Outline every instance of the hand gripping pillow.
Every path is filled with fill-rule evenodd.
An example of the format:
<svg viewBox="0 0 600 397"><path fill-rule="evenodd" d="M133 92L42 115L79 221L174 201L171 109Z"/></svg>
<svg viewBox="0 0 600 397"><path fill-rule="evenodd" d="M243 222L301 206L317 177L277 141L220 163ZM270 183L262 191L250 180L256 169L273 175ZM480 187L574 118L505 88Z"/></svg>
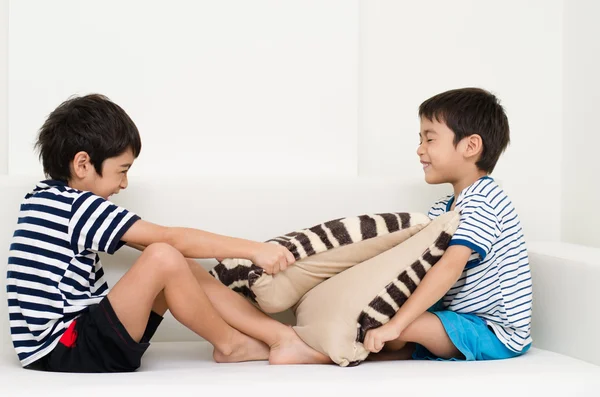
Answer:
<svg viewBox="0 0 600 397"><path fill-rule="evenodd" d="M297 324L294 328L302 340L314 349L327 355L340 366L354 366L365 360L369 353L362 344L367 330L386 324L414 291L429 269L440 259L457 227L461 216L456 212L452 211L438 217L419 232L400 244L337 275L323 282L304 295L295 309Z"/></svg>
<svg viewBox="0 0 600 397"><path fill-rule="evenodd" d="M266 274L263 269L244 259L224 259L209 272L224 284L252 299L265 313L276 313L284 311L296 304L304 294L325 280L357 264L367 260L399 244L424 228L430 221L426 215L418 213L383 213L349 217L330 221L268 240L268 242L281 245L289 249L296 259L295 263L287 269L274 276Z"/></svg>

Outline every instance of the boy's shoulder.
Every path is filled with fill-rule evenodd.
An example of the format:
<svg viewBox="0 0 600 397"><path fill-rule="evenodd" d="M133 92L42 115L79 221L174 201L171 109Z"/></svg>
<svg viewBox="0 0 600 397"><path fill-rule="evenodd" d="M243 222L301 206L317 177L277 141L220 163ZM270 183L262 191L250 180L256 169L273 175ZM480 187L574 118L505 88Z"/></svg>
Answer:
<svg viewBox="0 0 600 397"><path fill-rule="evenodd" d="M55 180L43 180L36 184L33 190L26 194L21 205L21 211L30 211L34 210L39 215L44 214L51 215L55 215L67 220L71 218L82 206L87 207L91 205L95 202L95 207L107 201L107 200L90 192L76 189L69 186L64 182Z"/></svg>
<svg viewBox="0 0 600 397"><path fill-rule="evenodd" d="M495 225L500 229L510 225L520 229L520 218L517 211L510 198L501 186L490 177L486 177L481 179L462 192L457 203L456 208L461 214L461 220L465 220L469 218L474 218L479 221Z"/></svg>
<svg viewBox="0 0 600 397"><path fill-rule="evenodd" d="M71 202L85 192L69 187L65 182L54 180L44 180L37 183L34 187L32 191L25 196L25 198L35 197L51 199L53 198L60 197L68 198Z"/></svg>
<svg viewBox="0 0 600 397"><path fill-rule="evenodd" d="M37 183L32 190L27 193L22 199L20 209L21 212L27 212L29 216L45 218L49 216L58 217L62 219L70 217L73 204L78 197L83 193L71 188L61 181L45 180Z"/></svg>
<svg viewBox="0 0 600 397"><path fill-rule="evenodd" d="M497 184L493 178L488 176L481 178L461 192L456 203L456 207L462 211L469 208L484 207L490 211L498 214L502 212L503 206L510 205L512 206L510 199L502 188Z"/></svg>
<svg viewBox="0 0 600 397"><path fill-rule="evenodd" d="M464 215L478 211L483 211L497 218L501 218L508 213L514 213L514 208L512 202L505 192L493 178L487 176L481 178L463 190L457 198L452 194L444 196L435 202L430 208L428 215L432 219L446 212L448 212L456 199L456 204L454 209Z"/></svg>
<svg viewBox="0 0 600 397"><path fill-rule="evenodd" d="M44 235L49 233L56 237L64 240L57 245L57 250L70 249L69 253L86 255L90 252L104 252L112 254L124 244L119 240L132 224L140 218L138 215L92 192L71 188L64 182L52 180L47 180L38 183L32 192L27 195L23 201L20 210L20 219L16 228L16 234L32 234L20 230L35 230L35 239L45 239Z"/></svg>

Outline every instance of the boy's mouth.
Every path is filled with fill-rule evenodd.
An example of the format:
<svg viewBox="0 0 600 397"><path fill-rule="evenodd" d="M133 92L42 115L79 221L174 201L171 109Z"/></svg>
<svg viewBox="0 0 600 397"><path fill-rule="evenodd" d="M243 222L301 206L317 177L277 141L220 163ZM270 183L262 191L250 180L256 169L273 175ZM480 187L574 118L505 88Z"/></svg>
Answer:
<svg viewBox="0 0 600 397"><path fill-rule="evenodd" d="M424 170L428 169L430 167L431 163L427 162L421 161L421 163L423 167Z"/></svg>

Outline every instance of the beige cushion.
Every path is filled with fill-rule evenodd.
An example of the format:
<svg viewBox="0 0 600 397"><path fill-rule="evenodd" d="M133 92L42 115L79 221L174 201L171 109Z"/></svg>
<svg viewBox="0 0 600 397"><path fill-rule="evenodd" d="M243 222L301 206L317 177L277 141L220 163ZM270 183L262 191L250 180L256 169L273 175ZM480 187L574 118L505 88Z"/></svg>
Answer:
<svg viewBox="0 0 600 397"><path fill-rule="evenodd" d="M286 310L296 304L304 294L325 280L345 270L369 259L403 242L424 228L427 223L416 223L406 229L356 243L332 249L319 254L313 255L296 262L293 266L274 276L263 273L253 284L251 289L255 295L256 302L262 310L268 313L276 313Z"/></svg>
<svg viewBox="0 0 600 397"><path fill-rule="evenodd" d="M231 288L248 296L266 313L277 313L287 310L297 303L304 294L317 285L329 278L355 265L373 257L399 244L424 228L430 221L426 215L419 213L386 213L384 214L372 214L350 217L334 220L269 240L269 242L282 245L289 249L297 260L294 265L274 276L269 275L249 261L240 259L227 259L211 270L212 274Z"/></svg>
<svg viewBox="0 0 600 397"><path fill-rule="evenodd" d="M459 213L452 211L438 217L419 232L400 244L374 257L356 265L319 284L303 296L295 309L297 324L294 328L300 337L311 347L331 357L333 361L341 366L356 365L366 359L368 352L361 343L367 330L386 323L416 288L426 273L439 259L445 250L459 223Z"/></svg>

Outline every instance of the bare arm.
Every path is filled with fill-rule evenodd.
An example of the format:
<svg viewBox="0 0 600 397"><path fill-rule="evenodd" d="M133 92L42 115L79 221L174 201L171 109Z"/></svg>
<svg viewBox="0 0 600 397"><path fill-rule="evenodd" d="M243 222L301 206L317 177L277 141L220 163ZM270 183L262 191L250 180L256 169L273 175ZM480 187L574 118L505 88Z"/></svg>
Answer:
<svg viewBox="0 0 600 397"><path fill-rule="evenodd" d="M472 252L470 248L459 245L447 247L448 248L438 263L429 270L418 287L396 314L390 321L391 325L402 331L419 316L441 299L456 282L461 275Z"/></svg>
<svg viewBox="0 0 600 397"><path fill-rule="evenodd" d="M282 246L264 243L216 234L194 228L167 227L154 224L140 219L132 225L122 238L127 244L137 249L143 249L151 244L160 242L170 244L188 258L240 258L252 260L255 264L265 269L267 273L274 274L292 264L295 260L292 254Z"/></svg>
<svg viewBox="0 0 600 397"><path fill-rule="evenodd" d="M379 352L386 342L398 339L403 331L429 308L443 297L459 278L472 252L468 247L458 245L449 247L437 264L429 270L415 291L398 311L390 321L383 326L368 330L363 343L366 349L372 352Z"/></svg>
<svg viewBox="0 0 600 397"><path fill-rule="evenodd" d="M147 247L138 244L130 243L125 244L130 247L140 251L145 251L143 250Z"/></svg>

